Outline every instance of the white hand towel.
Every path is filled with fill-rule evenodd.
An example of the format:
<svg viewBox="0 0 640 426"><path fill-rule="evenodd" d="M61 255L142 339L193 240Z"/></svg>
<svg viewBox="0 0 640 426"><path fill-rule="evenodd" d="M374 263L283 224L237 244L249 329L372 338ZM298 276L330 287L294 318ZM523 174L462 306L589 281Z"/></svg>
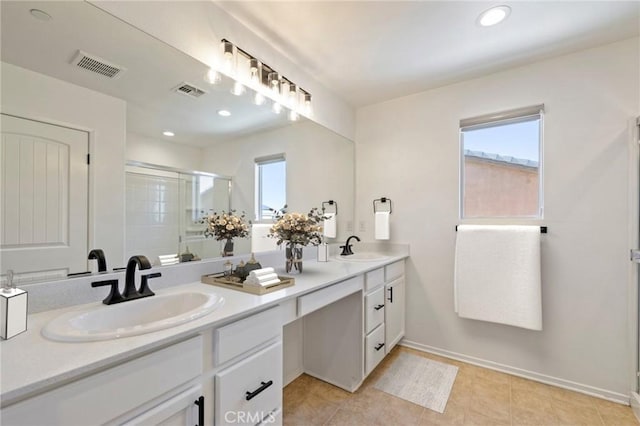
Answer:
<svg viewBox="0 0 640 426"><path fill-rule="evenodd" d="M335 213L326 213L323 226L323 235L328 238L336 238L337 232L337 221Z"/></svg>
<svg viewBox="0 0 640 426"><path fill-rule="evenodd" d="M264 268L250 271L250 276L254 277L258 277L269 274L273 274L275 271L273 267L266 267L268 268Z"/></svg>
<svg viewBox="0 0 640 426"><path fill-rule="evenodd" d="M253 224L251 232L251 252L255 253L267 251L277 250L277 239L269 237L270 231L272 224Z"/></svg>
<svg viewBox="0 0 640 426"><path fill-rule="evenodd" d="M389 220L390 216L390 212L387 211L375 212L375 239L380 240L388 240L390 233L390 225Z"/></svg>
<svg viewBox="0 0 640 426"><path fill-rule="evenodd" d="M535 330L542 330L540 239L540 228L536 226L459 225L456 238L454 282L454 308L460 317L505 324Z"/></svg>

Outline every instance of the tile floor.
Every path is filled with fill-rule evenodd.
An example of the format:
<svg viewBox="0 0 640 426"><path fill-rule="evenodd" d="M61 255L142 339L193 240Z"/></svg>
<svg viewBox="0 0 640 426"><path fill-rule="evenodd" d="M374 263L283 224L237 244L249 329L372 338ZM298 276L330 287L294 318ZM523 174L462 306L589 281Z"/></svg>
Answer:
<svg viewBox="0 0 640 426"><path fill-rule="evenodd" d="M343 425L347 426L368 425L395 426L426 425L532 425L540 426L599 425L615 426L640 425L629 407L544 384L403 347L396 347L372 373L358 391L353 394L304 374L284 388L284 424L293 426L322 425ZM387 394L374 388L374 384L390 363L402 351L456 365L459 369L445 412L441 414Z"/></svg>

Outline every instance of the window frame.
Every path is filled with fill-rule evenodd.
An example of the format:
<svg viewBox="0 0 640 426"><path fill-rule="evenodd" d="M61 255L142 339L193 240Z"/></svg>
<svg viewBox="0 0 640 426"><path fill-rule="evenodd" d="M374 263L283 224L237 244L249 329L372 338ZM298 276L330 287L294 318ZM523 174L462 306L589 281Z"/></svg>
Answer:
<svg viewBox="0 0 640 426"><path fill-rule="evenodd" d="M498 112L460 120L459 129L459 207L458 212L460 220L471 219L484 219L507 220L521 219L540 220L544 219L544 172L543 149L544 135L543 131L544 127L544 104L540 104L521 108ZM465 154L464 135L465 131L469 131L520 123L534 120L538 120L538 213L533 215L475 216L465 216L464 205L465 173L464 175L465 163Z"/></svg>
<svg viewBox="0 0 640 426"><path fill-rule="evenodd" d="M284 192L286 205L287 190L286 179L286 157L284 153L281 153L262 157L255 158L254 162L255 166L255 209L254 213L256 223L266 222L272 219L270 218L264 218L262 214L262 199L263 195L262 174L262 170L261 166L281 162L285 163L285 185Z"/></svg>

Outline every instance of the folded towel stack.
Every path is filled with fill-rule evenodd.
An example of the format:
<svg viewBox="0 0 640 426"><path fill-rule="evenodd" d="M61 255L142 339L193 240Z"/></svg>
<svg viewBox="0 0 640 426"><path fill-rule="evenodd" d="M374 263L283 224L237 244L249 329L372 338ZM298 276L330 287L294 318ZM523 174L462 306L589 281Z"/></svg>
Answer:
<svg viewBox="0 0 640 426"><path fill-rule="evenodd" d="M177 264L181 261L179 259L178 254L172 254L168 255L160 255L158 256L160 264L161 265L163 266L168 265L172 265Z"/></svg>
<svg viewBox="0 0 640 426"><path fill-rule="evenodd" d="M279 284L281 282L277 275L272 267L268 267L251 271L249 275L244 282L245 285L264 287L268 287Z"/></svg>

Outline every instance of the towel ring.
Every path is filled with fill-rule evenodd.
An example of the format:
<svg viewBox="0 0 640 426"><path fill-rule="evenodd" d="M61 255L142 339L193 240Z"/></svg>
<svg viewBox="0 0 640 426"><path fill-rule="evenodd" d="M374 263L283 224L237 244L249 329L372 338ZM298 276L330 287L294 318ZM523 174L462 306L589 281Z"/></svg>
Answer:
<svg viewBox="0 0 640 426"><path fill-rule="evenodd" d="M382 198L373 200L373 207L374 213L378 212L378 210L376 210L376 202L380 202L382 204L386 204L388 201L389 205L389 213L392 213L392 204L391 199L390 199L386 197L380 197Z"/></svg>
<svg viewBox="0 0 640 426"><path fill-rule="evenodd" d="M338 207L337 202L334 201L334 200L330 200L328 201L322 202L322 208L323 214L325 211L325 205L335 206L335 215L339 214L338 213Z"/></svg>

